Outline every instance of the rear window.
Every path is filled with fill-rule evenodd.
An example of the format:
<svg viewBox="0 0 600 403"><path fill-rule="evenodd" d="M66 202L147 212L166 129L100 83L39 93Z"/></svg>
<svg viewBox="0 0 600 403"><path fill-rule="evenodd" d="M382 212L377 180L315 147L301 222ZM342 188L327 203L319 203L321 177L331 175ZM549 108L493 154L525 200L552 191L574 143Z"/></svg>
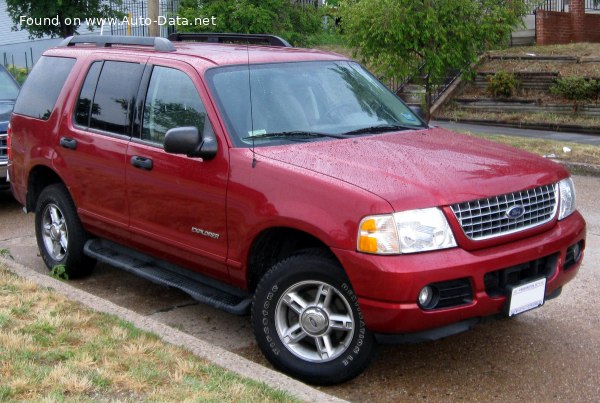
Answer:
<svg viewBox="0 0 600 403"><path fill-rule="evenodd" d="M33 69L22 88L15 105L14 109L14 113L45 120L49 118L54 108L57 99L71 70L75 63L75 59L71 58L42 56Z"/></svg>

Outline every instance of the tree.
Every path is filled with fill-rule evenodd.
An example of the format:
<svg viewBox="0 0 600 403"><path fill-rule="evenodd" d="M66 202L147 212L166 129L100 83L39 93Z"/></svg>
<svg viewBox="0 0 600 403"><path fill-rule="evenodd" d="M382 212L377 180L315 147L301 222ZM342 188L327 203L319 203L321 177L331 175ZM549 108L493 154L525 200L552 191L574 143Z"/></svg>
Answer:
<svg viewBox="0 0 600 403"><path fill-rule="evenodd" d="M521 17L526 14L526 5L524 0L344 0L341 7L342 27L350 45L356 49L357 53L368 66L376 71L389 77L409 77L421 74L424 78L426 98L425 106L426 118L429 119L432 100L432 89L442 81L450 70L469 70L471 65L483 51L506 43L514 27L521 23Z"/></svg>
<svg viewBox="0 0 600 403"><path fill-rule="evenodd" d="M251 33L260 34L268 33L281 36L294 44L300 44L305 43L306 37L319 31L321 27L321 16L319 10L312 6L302 6L287 0L182 0L179 7L178 16L192 22L199 17L216 16L217 25L191 25L187 26L183 25L178 26L178 32L198 32L202 31L217 32Z"/></svg>
<svg viewBox="0 0 600 403"><path fill-rule="evenodd" d="M28 31L30 39L40 38L46 35L52 37L66 37L76 34L80 25L88 19L96 19L96 23L88 24L90 30L101 25L100 18L122 18L122 13L116 11L108 4L101 0L6 0L7 11L14 23L13 30L20 30L24 29ZM113 0L110 4L114 6L122 4L122 0Z"/></svg>

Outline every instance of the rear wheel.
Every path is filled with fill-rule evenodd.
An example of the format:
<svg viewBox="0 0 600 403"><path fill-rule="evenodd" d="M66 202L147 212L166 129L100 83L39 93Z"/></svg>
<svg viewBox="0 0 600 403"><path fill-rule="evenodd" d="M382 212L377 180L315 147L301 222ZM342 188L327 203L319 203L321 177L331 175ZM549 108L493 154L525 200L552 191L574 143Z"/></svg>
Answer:
<svg viewBox="0 0 600 403"><path fill-rule="evenodd" d="M258 345L273 365L295 377L314 384L332 384L346 381L360 374L369 364L373 355L374 343L372 334L366 329L357 299L344 272L336 261L320 253L310 252L290 257L275 265L263 278L258 285L253 302L252 321Z"/></svg>
<svg viewBox="0 0 600 403"><path fill-rule="evenodd" d="M73 202L64 184L54 184L45 188L41 193L38 199L35 212L36 235L39 251L47 267L52 270L55 266L63 266L67 275L72 278L88 275L93 269L95 265L95 260L84 255L83 248L87 237L78 216Z"/></svg>

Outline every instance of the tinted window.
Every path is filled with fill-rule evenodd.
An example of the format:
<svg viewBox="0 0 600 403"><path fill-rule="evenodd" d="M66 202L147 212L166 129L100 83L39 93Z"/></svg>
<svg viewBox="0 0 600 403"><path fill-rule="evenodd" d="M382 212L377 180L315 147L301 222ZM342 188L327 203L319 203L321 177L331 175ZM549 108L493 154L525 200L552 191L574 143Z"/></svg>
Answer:
<svg viewBox="0 0 600 403"><path fill-rule="evenodd" d="M93 108L96 112L98 108L97 104L91 104L94 97L96 86L103 62L94 62L90 68L87 75L81 90L79 98L76 106L75 117L75 122L80 125L87 127L89 126L90 113Z"/></svg>
<svg viewBox="0 0 600 403"><path fill-rule="evenodd" d="M62 88L75 62L75 59L69 58L42 56L29 75L21 91L14 108L15 113L46 120L49 118Z"/></svg>
<svg viewBox="0 0 600 403"><path fill-rule="evenodd" d="M203 127L206 120L208 126L204 129L210 129L210 124L206 119L206 113L199 95L191 79L184 73L175 69L156 66L153 70L145 101L142 134L142 139L159 144L163 144L166 132L171 128L187 126Z"/></svg>
<svg viewBox="0 0 600 403"><path fill-rule="evenodd" d="M139 87L140 78L143 71L143 65L137 63L133 63L110 61L106 61L102 68L96 89L91 110L91 117L89 127L91 128L123 135L129 135L129 128L136 94Z"/></svg>
<svg viewBox="0 0 600 403"><path fill-rule="evenodd" d="M10 73L2 68L0 68L0 100L15 100L19 92L19 88L18 86L10 75Z"/></svg>

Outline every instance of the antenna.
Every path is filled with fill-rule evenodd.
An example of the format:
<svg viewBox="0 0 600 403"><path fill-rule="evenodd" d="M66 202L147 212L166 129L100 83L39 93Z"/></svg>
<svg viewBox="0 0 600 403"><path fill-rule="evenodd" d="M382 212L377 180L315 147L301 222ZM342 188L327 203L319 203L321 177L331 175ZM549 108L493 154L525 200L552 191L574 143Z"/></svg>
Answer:
<svg viewBox="0 0 600 403"><path fill-rule="evenodd" d="M252 86L251 81L250 61L249 48L249 43L247 39L246 43L247 57L248 83L249 87L250 108L251 128L251 133L250 131L252 142L252 168L255 168L257 163L255 149L254 129L253 112Z"/></svg>

